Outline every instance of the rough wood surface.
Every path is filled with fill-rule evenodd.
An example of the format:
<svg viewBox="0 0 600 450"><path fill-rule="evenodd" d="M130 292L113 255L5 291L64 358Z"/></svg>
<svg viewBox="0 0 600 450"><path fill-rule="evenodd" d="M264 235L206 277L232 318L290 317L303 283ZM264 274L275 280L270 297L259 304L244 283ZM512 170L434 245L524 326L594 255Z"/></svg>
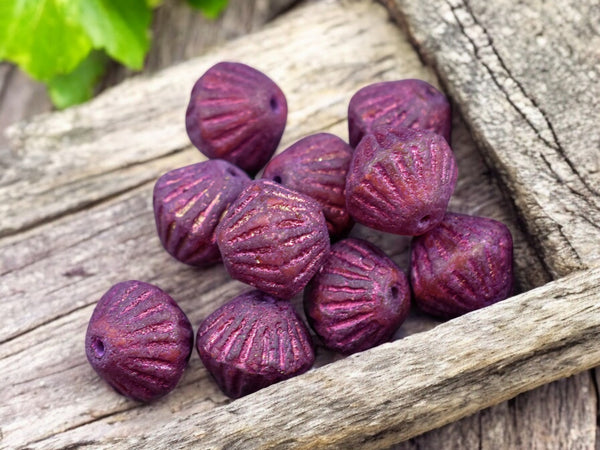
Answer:
<svg viewBox="0 0 600 450"><path fill-rule="evenodd" d="M173 417L150 430L141 430L133 435L100 420L37 443L41 446L63 447L97 444L142 445L152 447L187 448L192 445L200 445L204 448L244 449L249 448L356 448L360 447L383 448L437 426L443 425L481 408L512 397L521 392L600 363L600 348L597 344L600 334L600 267L557 281L438 326L430 331L413 335L311 371L210 411L203 411L195 405L184 406ZM102 436L102 441L94 441L96 436Z"/></svg>
<svg viewBox="0 0 600 450"><path fill-rule="evenodd" d="M425 2L404 0L383 0L397 20L405 25L422 57L434 65L443 83L456 101L470 128L513 199L522 219L553 276L559 277L578 269L600 264L600 131L598 124L600 101L600 5L594 0L540 1L437 0Z"/></svg>
<svg viewBox="0 0 600 450"><path fill-rule="evenodd" d="M8 448L38 441L36 447L51 447L87 441L92 445L111 445L106 433L116 440L129 435L128 444L136 445L132 436L147 433L150 422L154 429L192 411L196 415L228 402L210 380L195 357L181 384L169 397L146 408L121 398L104 386L88 366L82 349L83 335L94 304L110 284L126 278L138 278L158 284L174 295L195 324L215 307L245 288L239 283L231 282L219 266L203 273L176 263L163 252L153 230L150 200L152 182L162 171L199 160L198 152L185 146L180 150L168 146L146 161L134 154L143 144L152 145L157 133L144 133L132 151L125 145L112 154L114 165L106 171L96 155L129 136L118 132L121 124L107 120L96 126L99 117L117 117L130 91L141 91L134 102L128 102L132 121L149 122L149 127L169 127L167 115L153 122L153 115L163 111L159 101L146 105L146 92L181 96L165 109L180 109L176 124L180 125L186 98L161 73L156 77L167 92L149 89L156 78L137 80L106 94L88 109L80 107L72 121L52 136L59 145L44 142L40 124L60 125L61 113L35 122L31 141L25 126L16 135L25 136L19 149L19 162L27 169L43 152L36 148L42 142L46 151L59 152L64 145L72 150L56 158L56 166L41 167L24 181L33 184L31 177L45 177L44 185L46 199L56 203L40 215L39 226L25 221L28 232L16 226L9 237L0 240L0 293L6 305L0 328L0 365L7 367L5 389L0 392L0 445ZM412 76L435 82L432 73L423 68L401 33L385 21L385 13L371 4L329 2L299 11L264 33L222 48L169 72L175 79L195 65L198 71L218 60L246 52L268 71L276 71L283 52L290 59L277 80L295 103L282 147L304 134L325 129L346 138L345 109L352 92L368 82ZM496 438L528 449L538 436L537 448L589 448L595 434L596 399L587 397L595 386L587 373L544 387L404 444L416 448L449 448L456 442L474 443L473 447L492 448ZM517 244L516 257L521 288L526 289L547 282L549 276L526 241L479 156L463 123L455 118L453 144L459 160L461 176L451 209L498 218L510 224ZM88 196L79 170L90 170L103 179L94 185L98 198L90 203L89 196L77 208L61 210L60 197L71 185ZM402 267L407 267L407 239L356 229L354 234L368 237L389 252ZM396 335L400 338L432 327L437 323L415 313ZM336 358L319 349L319 366ZM94 148L92 140L106 132L112 136ZM10 219L28 211L7 207ZM296 43L292 52L277 47L284 46L293 36ZM77 138L88 146L77 153ZM172 134L185 139L183 127ZM73 166L72 158L79 158L79 169ZM191 83L192 75L184 75L184 82ZM536 432L527 431L528 425L536 426ZM135 118L136 106L143 114ZM315 28L299 32L309 24ZM115 191L112 184L122 185Z"/></svg>
<svg viewBox="0 0 600 450"><path fill-rule="evenodd" d="M0 254L1 294L5 301L5 313L0 331L0 359L5 367L6 387L0 395L0 421L5 445L9 446L47 439L70 430L82 430L94 439L100 438L86 427L108 427L125 436L146 429L148 422L159 423L172 418L171 413L193 407L195 411L205 411L227 402L208 377L197 358L192 358L191 366L177 390L158 404L144 408L113 393L98 379L86 362L81 345L87 322L97 298L113 283L130 277L156 283L174 295L196 325L211 310L244 288L238 283L230 281L221 266L202 273L171 260L156 240L151 210L151 190L154 179L165 170L199 160L199 154L187 146L181 118L188 91L195 76L211 63L235 52L252 55L256 46L262 46L260 60L269 73L281 65L280 46L293 29L296 51L287 53L294 56L280 73L280 81L293 108L282 148L304 134L327 129L346 138L345 108L352 93L361 86L376 80L416 77L436 82L431 72L424 68L400 32L385 20L385 12L376 5L355 2L311 5L266 31L148 79L133 80L81 108L36 120L32 129L39 130L39 123L62 127L53 132L55 141L69 144L72 135L87 140L88 149L79 152L79 167L97 172L104 182L94 184L101 202L69 214L60 208L60 185L85 186L85 179L77 173L70 158L76 149L61 154L64 146L55 146L56 166L41 165L38 173L47 183L46 200L54 199L57 220L3 239ZM544 283L548 277L518 228L459 118L455 118L454 143L462 174L451 206L455 210L498 218L510 224L515 234L522 287L527 288ZM355 235L366 236L386 249L402 267L407 267L407 238L376 234L357 227ZM138 148L155 145L156 134L151 130L172 127L184 151L163 139L164 149L156 145L156 157L135 164ZM150 91L166 95L163 88L170 79L188 80L172 105L160 98L148 107L144 94ZM113 168L103 172L102 163L91 151L111 150L107 144L92 147L94 138L108 133L122 152L113 152ZM125 100L131 112L147 107L144 113L132 116L141 135L122 132L113 120L122 108ZM22 165L31 166L36 157L54 157L40 154L40 135L21 146ZM399 331L397 338L430 328L436 323L417 314ZM320 365L336 358L320 350ZM305 28L306 21L321 18L310 31ZM124 183L125 194L118 195L113 186ZM137 143L133 148L119 141L125 137ZM324 59L323 48L337 49ZM131 94L139 91L136 102L130 100ZM15 217L28 211L13 209ZM355 22L364 24L357 33ZM321 45L310 45L316 38ZM32 420L39 424L32 430Z"/></svg>

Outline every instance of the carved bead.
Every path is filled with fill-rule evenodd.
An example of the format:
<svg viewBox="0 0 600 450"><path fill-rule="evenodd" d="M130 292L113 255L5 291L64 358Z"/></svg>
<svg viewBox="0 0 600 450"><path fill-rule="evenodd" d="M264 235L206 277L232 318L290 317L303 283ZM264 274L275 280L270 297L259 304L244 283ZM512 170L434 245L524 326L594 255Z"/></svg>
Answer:
<svg viewBox="0 0 600 450"><path fill-rule="evenodd" d="M373 245L363 240L350 238L338 242L332 246L330 255L315 277L308 285L304 295L304 307L310 325L321 338L326 347L344 354L349 354L373 347L389 340L408 315L410 308L410 289L406 276L387 255Z"/></svg>
<svg viewBox="0 0 600 450"><path fill-rule="evenodd" d="M353 222L346 209L345 196L345 182L353 151L351 147L338 137L328 133L320 133L303 138L272 159L265 168L263 178L272 180L311 197L322 206L330 235L336 237L346 234L352 226Z"/></svg>
<svg viewBox="0 0 600 450"><path fill-rule="evenodd" d="M210 68L194 85L186 114L186 128L191 141L207 157L227 160L253 175L263 167L274 153L283 133L287 117L287 104L283 92L271 79L257 70L244 64L231 62L221 62Z"/></svg>
<svg viewBox="0 0 600 450"><path fill-rule="evenodd" d="M319 205L309 197L267 180L259 180L251 183L231 206L217 228L217 240L226 269L233 278L251 285L263 291L280 298L289 298L301 291L319 268L329 252L330 244L325 219Z"/></svg>
<svg viewBox="0 0 600 450"><path fill-rule="evenodd" d="M387 126L393 128L407 128L428 130L443 136L450 144L451 120L451 108L449 102L443 94L425 81L413 79L375 83L360 89L351 99L348 110L348 117L350 145L355 148L362 138L379 126Z"/></svg>
<svg viewBox="0 0 600 450"><path fill-rule="evenodd" d="M190 355L193 343L193 332L189 320L171 297L156 286L138 281L126 281L114 285L98 302L89 323L85 341L85 347L88 360L96 372L119 393L136 400L148 402L168 394L175 387L182 375Z"/></svg>
<svg viewBox="0 0 600 450"><path fill-rule="evenodd" d="M200 358L223 392L231 398L238 398L280 381L296 376L308 370L314 362L314 353L310 336L307 329L289 302L276 299L260 291L251 291L237 297L214 312L203 321L198 330L196 345Z"/></svg>
<svg viewBox="0 0 600 450"><path fill-rule="evenodd" d="M425 233L442 220L450 198L454 190L457 177L457 168L453 152L442 137L434 133L422 130L378 128L373 133L365 136L355 150L346 182L346 199L348 211L356 221L374 229L402 235L409 235L413 236Z"/></svg>
<svg viewBox="0 0 600 450"><path fill-rule="evenodd" d="M206 266L217 262L221 259L215 236L215 229L223 213L251 180L246 173L232 164L222 160L211 160L170 171L164 175L155 183L153 199L155 220L159 237L165 249L177 260L194 266Z"/></svg>
<svg viewBox="0 0 600 450"><path fill-rule="evenodd" d="M508 297L512 293L513 279L512 258L513 250L512 237L507 227L500 222L491 219L452 213L448 213L444 219L436 228L413 240L411 254L411 281L416 303L425 312L443 318L452 318L492 304Z"/></svg>

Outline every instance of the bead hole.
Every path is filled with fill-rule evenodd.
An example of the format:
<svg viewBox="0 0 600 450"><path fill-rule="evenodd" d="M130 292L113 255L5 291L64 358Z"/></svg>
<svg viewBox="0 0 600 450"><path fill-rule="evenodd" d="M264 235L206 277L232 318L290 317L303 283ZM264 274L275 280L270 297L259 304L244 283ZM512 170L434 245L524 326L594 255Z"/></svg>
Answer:
<svg viewBox="0 0 600 450"><path fill-rule="evenodd" d="M282 182L282 178L279 176L275 176L274 178L273 176L273 181L280 184Z"/></svg>
<svg viewBox="0 0 600 450"><path fill-rule="evenodd" d="M95 355L97 358L101 358L104 356L105 352L105 348L103 343L101 339L95 336L92 340L91 345Z"/></svg>
<svg viewBox="0 0 600 450"><path fill-rule="evenodd" d="M392 286L390 292L391 292L391 296L395 299L397 298L399 294L399 290L396 286Z"/></svg>
<svg viewBox="0 0 600 450"><path fill-rule="evenodd" d="M238 176L237 172L230 168L228 168L227 171L228 174L234 177L237 177Z"/></svg>
<svg viewBox="0 0 600 450"><path fill-rule="evenodd" d="M270 98L270 107L273 112L277 112L279 108L279 104L275 96L274 96Z"/></svg>
<svg viewBox="0 0 600 450"><path fill-rule="evenodd" d="M424 225L428 224L431 218L431 216L429 215L425 215L419 220L419 224L422 225Z"/></svg>

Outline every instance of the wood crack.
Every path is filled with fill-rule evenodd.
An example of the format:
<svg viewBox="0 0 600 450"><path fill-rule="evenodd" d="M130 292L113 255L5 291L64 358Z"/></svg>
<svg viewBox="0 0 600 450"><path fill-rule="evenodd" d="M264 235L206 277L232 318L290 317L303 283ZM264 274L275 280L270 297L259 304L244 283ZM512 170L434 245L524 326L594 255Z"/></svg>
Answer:
<svg viewBox="0 0 600 450"><path fill-rule="evenodd" d="M26 232L34 229L42 225L46 225L54 222L79 212L90 209L109 202L129 192L146 185L154 184L155 180L144 180L142 181L115 192L99 199L86 201L73 207L60 211L56 211L55 215L51 213L47 217L42 217L23 226L18 229L10 229L0 230L0 239L5 238Z"/></svg>
<svg viewBox="0 0 600 450"><path fill-rule="evenodd" d="M137 404L115 411L97 416L69 427L62 430L62 433L66 433L96 422L124 413L140 408L143 405ZM96 441L79 441L81 442L71 443L68 448L76 448L82 446L96 443ZM47 435L33 441L28 442L24 447L34 444L38 444L51 437L55 435L55 433ZM105 440L102 444L108 444Z"/></svg>
<svg viewBox="0 0 600 450"><path fill-rule="evenodd" d="M9 334L5 339L0 340L0 345L3 345L22 337L36 329L49 325L58 320L68 316L76 312L86 308L98 301L95 298L93 301L69 310L63 313L54 316L50 316L40 323L35 324L32 326L26 329L13 334ZM3 359L12 355L7 355L1 359Z"/></svg>
<svg viewBox="0 0 600 450"><path fill-rule="evenodd" d="M514 76L494 45L493 39L483 24L478 20L471 7L468 0L463 0L462 5L456 6L447 0L447 2L458 25L462 34L467 38L473 47L475 56L480 63L484 66L494 83L503 94L506 99L509 103L519 114L535 133L539 140L543 142L547 147L555 150L566 163L571 171L575 176L589 192L597 196L600 195L579 173L562 145L554 128L546 113L540 106L534 97L530 96L518 78ZM518 107L512 98L510 93L499 81L496 74L486 62L480 56L481 48L469 34L464 24L456 12L460 7L469 14L473 21L482 31L487 40L490 49L506 74L515 84L520 92L541 115L552 137L553 143L545 138L523 110ZM585 197L585 195L578 193L579 197Z"/></svg>
<svg viewBox="0 0 600 450"><path fill-rule="evenodd" d="M39 379L54 376L82 366L84 366L88 363L85 361L80 362L63 368L55 372L51 372L42 376L37 376L33 378L22 380L12 384L12 386L18 386L30 383ZM3 359L5 358L0 358L0 360Z"/></svg>

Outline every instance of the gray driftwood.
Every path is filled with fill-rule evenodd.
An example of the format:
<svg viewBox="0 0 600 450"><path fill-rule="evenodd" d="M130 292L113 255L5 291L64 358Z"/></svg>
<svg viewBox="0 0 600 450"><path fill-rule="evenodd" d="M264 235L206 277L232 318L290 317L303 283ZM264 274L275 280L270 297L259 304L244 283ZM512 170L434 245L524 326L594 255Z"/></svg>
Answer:
<svg viewBox="0 0 600 450"><path fill-rule="evenodd" d="M443 83L457 103L470 128L515 204L532 238L554 276L562 276L572 271L600 264L600 129L599 125L600 86L600 9L596 0L537 1L438 0L423 2L404 0L384 0L394 17L404 25L422 56L434 65Z"/></svg>
<svg viewBox="0 0 600 450"><path fill-rule="evenodd" d="M82 445L108 446L116 442L134 445L168 444L167 431L183 430L190 440L204 414L219 418L219 407L230 402L213 385L195 355L181 384L171 395L154 405L144 407L119 397L102 383L87 364L82 350L84 330L96 300L112 283L133 277L158 284L178 300L194 324L244 287L230 280L220 266L202 272L180 265L166 255L155 236L151 208L151 188L156 176L169 169L200 160L199 154L188 146L182 119L188 91L196 76L219 59L239 58L265 70L285 89L291 112L282 148L304 134L326 130L346 138L345 110L351 93L372 81L410 77L436 81L379 6L364 2L325 2L301 8L263 32L214 50L205 56L147 78L129 81L81 108L36 119L13 130L19 165L3 177L0 189L1 227L6 237L0 241L0 292L4 308L0 334L0 363L3 367L4 387L0 392L0 445L50 447ZM596 414L587 396L595 393L588 373L543 388L405 444L433 448L438 443L459 442L466 433L481 445L494 441L499 424L506 425L520 413L524 423L542 423L547 416L544 406L566 400L575 415L555 420L563 425L556 441L587 447L594 439ZM456 117L453 143L462 173L451 209L498 218L508 223L515 235L517 272L522 290L545 283L550 277L520 231L475 148L461 120ZM365 445L383 445L409 435L396 432L394 420L366 401L361 413L378 418L367 431L361 424L344 427L337 438L322 442L364 441ZM589 366L589 359L572 358L569 371L561 367L539 374L536 359L521 355L528 375L527 386L512 387L513 394ZM370 232L360 227L354 233L378 243L406 269L408 239ZM416 314L399 330L398 338L431 328L437 323ZM466 402L458 413L447 412L449 421L489 404L491 390L477 391L481 398ZM353 366L338 362L324 369L342 379L359 380ZM533 433L512 424L513 434L506 441L526 445ZM539 350L553 344L552 335L545 326L540 328ZM397 360L395 343L375 351L387 353L389 361ZM329 414L323 414L321 428L336 433ZM382 431L380 444L365 440L377 426ZM556 294L570 290L568 282L548 289ZM319 350L319 366L336 357ZM566 351L586 351L586 344L572 344ZM568 426L578 424L583 435L574 437ZM371 352L354 358L367 366ZM319 369L306 375L310 381L318 379ZM473 424L479 424L479 438L470 431ZM469 336L456 336L455 341L469 342ZM431 427L445 423L440 414ZM596 319L593 315L585 322L592 328ZM517 342L502 343L502 347L515 348ZM63 204L66 191L74 197ZM428 430L415 426L411 434ZM388 368L377 376L393 375ZM426 392L418 401L428 403Z"/></svg>

